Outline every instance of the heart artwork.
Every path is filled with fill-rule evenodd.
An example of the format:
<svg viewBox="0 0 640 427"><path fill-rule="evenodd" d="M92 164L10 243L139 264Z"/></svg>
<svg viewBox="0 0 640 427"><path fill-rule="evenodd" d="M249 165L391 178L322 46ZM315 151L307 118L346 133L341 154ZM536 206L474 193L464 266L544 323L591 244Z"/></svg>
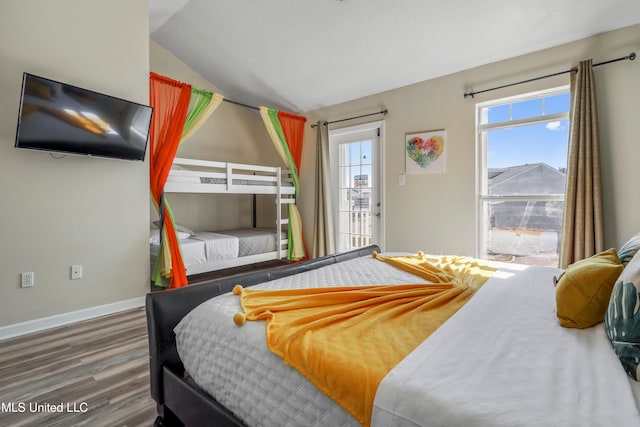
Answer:
<svg viewBox="0 0 640 427"><path fill-rule="evenodd" d="M419 136L415 136L408 140L406 149L407 151L407 155L422 168L426 168L432 163L436 161L442 154L444 150L444 137L437 135L426 138L423 138Z"/></svg>

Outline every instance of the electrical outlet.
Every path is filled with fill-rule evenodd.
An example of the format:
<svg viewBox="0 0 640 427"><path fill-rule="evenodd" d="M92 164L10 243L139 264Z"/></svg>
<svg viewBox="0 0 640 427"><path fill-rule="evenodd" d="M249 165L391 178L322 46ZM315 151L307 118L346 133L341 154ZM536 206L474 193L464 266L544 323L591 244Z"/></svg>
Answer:
<svg viewBox="0 0 640 427"><path fill-rule="evenodd" d="M26 288L33 287L34 285L34 272L24 272L22 273L21 274L21 288Z"/></svg>
<svg viewBox="0 0 640 427"><path fill-rule="evenodd" d="M83 269L82 265L72 265L71 268L71 279L82 279Z"/></svg>
<svg viewBox="0 0 640 427"><path fill-rule="evenodd" d="M398 185L405 185L405 174L399 174L398 177Z"/></svg>

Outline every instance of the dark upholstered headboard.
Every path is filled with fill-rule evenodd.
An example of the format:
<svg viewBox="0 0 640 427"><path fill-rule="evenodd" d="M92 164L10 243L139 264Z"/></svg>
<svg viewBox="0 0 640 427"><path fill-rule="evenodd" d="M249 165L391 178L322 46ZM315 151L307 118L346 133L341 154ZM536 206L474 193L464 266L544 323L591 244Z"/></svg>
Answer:
<svg viewBox="0 0 640 427"><path fill-rule="evenodd" d="M236 284L241 284L245 287L319 268L328 265L364 256L370 255L372 251L380 251L379 246L373 245L362 248L276 268L232 276L181 288L149 293L146 297L146 309L149 339L150 377L151 395L158 404L164 404L163 385L163 367L167 367L180 376L184 373L184 368L179 358L176 348L174 329L181 319L194 308L203 302L211 298L231 291Z"/></svg>

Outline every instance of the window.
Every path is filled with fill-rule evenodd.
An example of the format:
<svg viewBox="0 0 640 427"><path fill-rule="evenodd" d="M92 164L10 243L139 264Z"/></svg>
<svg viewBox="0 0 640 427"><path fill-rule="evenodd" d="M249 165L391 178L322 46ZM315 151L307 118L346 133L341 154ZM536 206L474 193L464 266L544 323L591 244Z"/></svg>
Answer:
<svg viewBox="0 0 640 427"><path fill-rule="evenodd" d="M478 212L478 256L482 258L535 265L557 266L562 231L568 146L570 96L566 87L476 104L478 148L477 204Z"/></svg>

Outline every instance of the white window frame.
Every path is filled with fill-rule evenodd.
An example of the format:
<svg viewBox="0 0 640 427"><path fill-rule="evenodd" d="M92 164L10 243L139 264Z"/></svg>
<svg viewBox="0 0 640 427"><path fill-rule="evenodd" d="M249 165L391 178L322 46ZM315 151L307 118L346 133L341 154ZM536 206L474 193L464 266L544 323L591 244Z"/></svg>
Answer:
<svg viewBox="0 0 640 427"><path fill-rule="evenodd" d="M505 121L493 123L482 123L485 121L483 115L488 107L492 107L562 94L569 92L569 85L557 87L488 101L476 103L476 172L476 258L486 257L486 234L488 217L482 213L485 202L498 201L565 201L565 195L560 196L546 195L508 196L488 195L487 141L486 132L492 130L564 120L569 120L569 112L559 113Z"/></svg>

